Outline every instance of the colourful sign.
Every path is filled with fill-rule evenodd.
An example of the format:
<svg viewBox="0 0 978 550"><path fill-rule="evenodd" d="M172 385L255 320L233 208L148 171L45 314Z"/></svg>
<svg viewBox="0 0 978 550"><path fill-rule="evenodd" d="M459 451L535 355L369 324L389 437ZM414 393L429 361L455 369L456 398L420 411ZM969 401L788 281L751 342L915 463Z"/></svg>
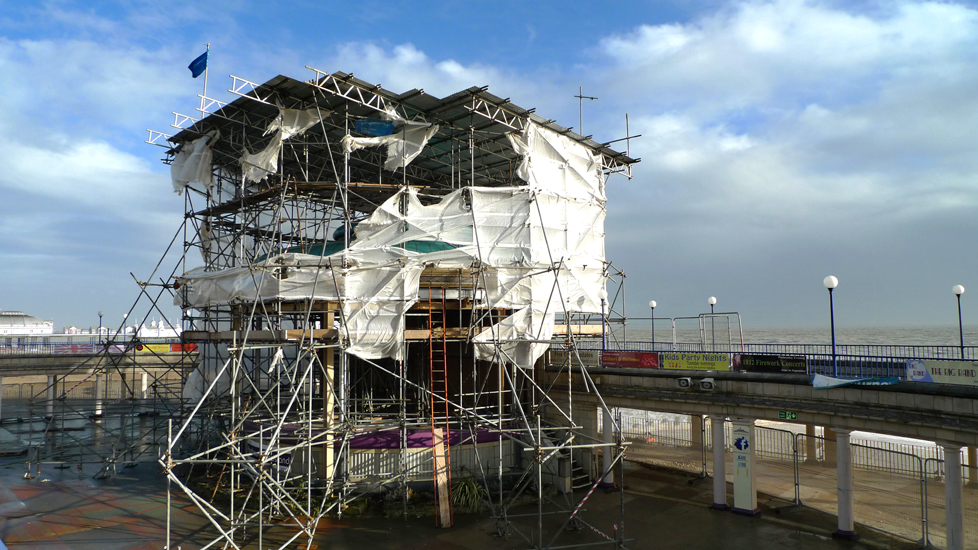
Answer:
<svg viewBox="0 0 978 550"><path fill-rule="evenodd" d="M607 367L630 368L647 368L656 369L660 366L658 353L646 352L622 351L603 351L601 356L602 358L602 366Z"/></svg>
<svg viewBox="0 0 978 550"><path fill-rule="evenodd" d="M807 374L807 362L805 356L779 355L739 354L733 355L733 370L747 372L770 373L801 374Z"/></svg>
<svg viewBox="0 0 978 550"><path fill-rule="evenodd" d="M704 353L682 352L663 352L661 355L661 364L663 369L686 370L717 371L725 371L730 369L730 355L726 353Z"/></svg>
<svg viewBox="0 0 978 550"><path fill-rule="evenodd" d="M137 344L136 347L137 352L158 353L169 353L171 350L171 344Z"/></svg>
<svg viewBox="0 0 978 550"><path fill-rule="evenodd" d="M53 352L57 354L90 354L95 352L95 344L57 344L53 346Z"/></svg>
<svg viewBox="0 0 978 550"><path fill-rule="evenodd" d="M907 365L907 377L909 381L919 382L978 386L978 362L966 361L938 361L910 360Z"/></svg>

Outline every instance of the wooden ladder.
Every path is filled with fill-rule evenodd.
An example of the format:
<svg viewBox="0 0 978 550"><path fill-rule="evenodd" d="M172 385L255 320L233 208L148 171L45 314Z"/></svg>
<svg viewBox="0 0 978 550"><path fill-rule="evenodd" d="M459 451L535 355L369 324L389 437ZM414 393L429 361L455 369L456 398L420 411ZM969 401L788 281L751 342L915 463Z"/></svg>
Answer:
<svg viewBox="0 0 978 550"><path fill-rule="evenodd" d="M434 289L429 288L429 361L430 414L432 434L432 451L435 495L437 510L437 526L444 528L452 527L453 515L451 495L451 477L449 436L450 438L450 408L448 400L448 387L446 305L445 289L441 289L440 305L431 294Z"/></svg>

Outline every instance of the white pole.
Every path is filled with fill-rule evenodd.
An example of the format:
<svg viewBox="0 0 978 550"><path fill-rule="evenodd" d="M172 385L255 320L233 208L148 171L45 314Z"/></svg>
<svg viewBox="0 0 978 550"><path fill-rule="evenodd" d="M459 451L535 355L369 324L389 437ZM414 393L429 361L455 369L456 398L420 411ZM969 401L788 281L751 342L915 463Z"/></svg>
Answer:
<svg viewBox="0 0 978 550"><path fill-rule="evenodd" d="M726 485L726 480L725 435L725 430L724 430L725 418L721 416L711 416L713 455L713 490L714 494L712 508L718 510L727 510L731 507L727 504Z"/></svg>
<svg viewBox="0 0 978 550"><path fill-rule="evenodd" d="M838 528L835 535L841 538L855 539L857 535L854 529L851 456L850 443L850 430L835 429L836 437L837 477L838 519Z"/></svg>
<svg viewBox="0 0 978 550"><path fill-rule="evenodd" d="M964 550L964 527L961 464L961 446L950 444L942 445L944 450L945 464L945 506L947 550Z"/></svg>

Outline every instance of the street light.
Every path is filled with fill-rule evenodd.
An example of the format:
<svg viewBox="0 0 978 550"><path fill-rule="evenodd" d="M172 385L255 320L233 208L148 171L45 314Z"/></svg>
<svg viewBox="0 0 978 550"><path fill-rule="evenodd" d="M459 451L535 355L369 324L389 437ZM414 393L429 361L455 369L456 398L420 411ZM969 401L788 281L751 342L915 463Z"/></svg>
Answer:
<svg viewBox="0 0 978 550"><path fill-rule="evenodd" d="M712 342L711 346L712 350L710 351L715 351L715 327L714 320L712 316L714 312L714 307L717 302L716 297L712 296L708 298L708 303L711 308L711 338Z"/></svg>
<svg viewBox="0 0 978 550"><path fill-rule="evenodd" d="M961 354L961 359L965 360L965 354L963 336L963 329L961 311L961 295L965 292L965 288L961 285L956 285L952 288L952 292L956 295L957 299L959 323L959 330Z"/></svg>
<svg viewBox="0 0 978 550"><path fill-rule="evenodd" d="M608 295L607 291L604 288L600 289L598 294L601 301L601 313L602 335L602 351L604 351L606 347L605 319L605 306Z"/></svg>
<svg viewBox="0 0 978 550"><path fill-rule="evenodd" d="M833 367L833 376L837 376L837 363L836 342L834 326L834 315L833 290L837 287L839 282L836 277L831 275L826 277L823 281L824 286L828 289L830 300L830 317L832 341Z"/></svg>
<svg viewBox="0 0 978 550"><path fill-rule="evenodd" d="M99 327L98 331L99 337L99 341L98 339L100 346L102 343L102 325L103 311L99 311L98 313L99 319Z"/></svg>
<svg viewBox="0 0 978 550"><path fill-rule="evenodd" d="M652 347L652 351L654 351L655 336L654 329L654 310L657 304L655 300L651 300L649 303L649 307L651 308L651 327Z"/></svg>

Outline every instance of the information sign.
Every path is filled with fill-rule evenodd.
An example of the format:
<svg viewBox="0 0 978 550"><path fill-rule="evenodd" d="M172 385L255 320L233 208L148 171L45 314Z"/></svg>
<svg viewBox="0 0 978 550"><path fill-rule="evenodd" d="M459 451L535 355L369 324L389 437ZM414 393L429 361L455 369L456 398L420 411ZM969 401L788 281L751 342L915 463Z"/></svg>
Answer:
<svg viewBox="0 0 978 550"><path fill-rule="evenodd" d="M661 355L661 367L666 369L683 370L722 371L729 370L730 364L730 355L726 353L709 353L663 352Z"/></svg>
<svg viewBox="0 0 978 550"><path fill-rule="evenodd" d="M916 382L923 382L960 385L978 386L978 362L966 361L952 361L910 360L907 365L907 379Z"/></svg>
<svg viewBox="0 0 978 550"><path fill-rule="evenodd" d="M655 369L659 368L659 353L643 352L615 351L604 351L602 354L602 363L604 367L629 368L651 368Z"/></svg>
<svg viewBox="0 0 978 550"><path fill-rule="evenodd" d="M807 374L807 361L805 356L781 355L735 354L733 358L733 370L745 372L772 373L797 374Z"/></svg>

